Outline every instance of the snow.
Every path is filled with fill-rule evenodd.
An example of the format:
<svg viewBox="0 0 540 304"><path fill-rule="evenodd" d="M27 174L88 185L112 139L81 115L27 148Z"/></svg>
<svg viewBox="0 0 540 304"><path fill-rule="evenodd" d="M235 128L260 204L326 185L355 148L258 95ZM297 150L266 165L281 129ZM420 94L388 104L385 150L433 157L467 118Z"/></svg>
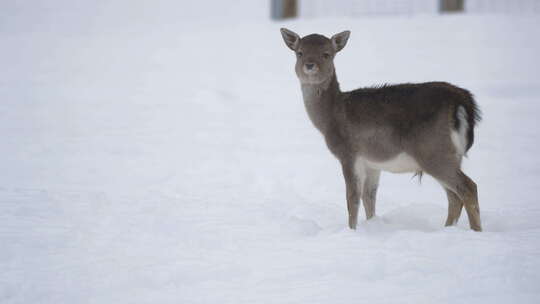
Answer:
<svg viewBox="0 0 540 304"><path fill-rule="evenodd" d="M0 172L0 303L368 303L537 303L540 299L540 210L536 190L540 188L540 153L538 119L540 113L539 38L540 20L535 16L482 16L468 15L304 20L275 23L267 21L266 1L258 20L236 11L235 21L173 17L185 4L162 3L161 10L135 5L124 15L125 2L101 3L93 8L81 1L60 2L66 10L41 9L19 3L8 9L0 27L0 101ZM478 184L484 233L470 231L465 213L456 227L443 228L447 205L444 191L428 176L420 184L409 175L383 173L377 203L378 217L367 222L362 218L356 231L347 229L344 185L338 164L306 116L293 66L295 56L284 46L279 30L283 25L303 35L318 32L328 35L347 29L353 31L346 47L336 59L338 78L344 90L372 84L445 80L473 91L485 117L477 130L476 141L463 168Z"/></svg>

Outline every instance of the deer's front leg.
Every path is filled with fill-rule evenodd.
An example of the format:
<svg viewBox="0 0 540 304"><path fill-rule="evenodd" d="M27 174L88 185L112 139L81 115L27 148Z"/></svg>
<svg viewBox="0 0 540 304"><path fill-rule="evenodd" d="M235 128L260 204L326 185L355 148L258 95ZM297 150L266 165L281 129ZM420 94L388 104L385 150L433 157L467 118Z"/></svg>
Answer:
<svg viewBox="0 0 540 304"><path fill-rule="evenodd" d="M362 194L362 190L361 188L363 179L359 176L357 168L355 168L355 163L350 161L342 161L342 166L343 174L345 179L346 187L346 193L348 213L348 218L349 228L356 229L357 223L359 204L360 198Z"/></svg>
<svg viewBox="0 0 540 304"><path fill-rule="evenodd" d="M376 215L376 195L380 176L380 172L381 171L369 168L365 168L365 178L362 189L362 199L365 210L366 218L368 220Z"/></svg>

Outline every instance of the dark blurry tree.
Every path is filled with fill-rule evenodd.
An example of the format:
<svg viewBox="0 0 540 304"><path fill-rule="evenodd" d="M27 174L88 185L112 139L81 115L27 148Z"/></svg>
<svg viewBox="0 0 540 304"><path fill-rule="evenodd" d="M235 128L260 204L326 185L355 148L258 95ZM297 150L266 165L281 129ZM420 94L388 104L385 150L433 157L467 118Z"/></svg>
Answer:
<svg viewBox="0 0 540 304"><path fill-rule="evenodd" d="M439 8L440 12L460 12L464 11L464 0L440 0Z"/></svg>
<svg viewBox="0 0 540 304"><path fill-rule="evenodd" d="M271 10L272 18L274 19L278 19L293 18L297 16L298 5L297 4L297 0L271 0Z"/></svg>

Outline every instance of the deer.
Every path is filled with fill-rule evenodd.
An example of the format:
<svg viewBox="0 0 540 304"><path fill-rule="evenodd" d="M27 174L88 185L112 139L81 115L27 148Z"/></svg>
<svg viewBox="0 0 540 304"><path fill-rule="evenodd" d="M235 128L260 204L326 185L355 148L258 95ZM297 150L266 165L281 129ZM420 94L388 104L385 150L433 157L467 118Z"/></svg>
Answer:
<svg viewBox="0 0 540 304"><path fill-rule="evenodd" d="M295 71L300 83L304 103L309 119L323 136L329 150L340 162L345 182L349 229L357 229L359 204L361 199L365 210L366 221L376 216L376 197L381 171L395 173L412 173L421 177L424 173L430 175L444 188L448 201L448 213L445 226L456 226L464 206L468 217L470 228L475 231L482 231L476 183L461 170L462 159L474 143L474 127L481 119L480 109L469 91L446 82L409 83L368 87L342 93L336 76L334 58L345 46L350 36L350 31L343 31L329 38L319 34L312 34L302 37L289 29L281 28L281 34L285 43L296 55Z"/></svg>

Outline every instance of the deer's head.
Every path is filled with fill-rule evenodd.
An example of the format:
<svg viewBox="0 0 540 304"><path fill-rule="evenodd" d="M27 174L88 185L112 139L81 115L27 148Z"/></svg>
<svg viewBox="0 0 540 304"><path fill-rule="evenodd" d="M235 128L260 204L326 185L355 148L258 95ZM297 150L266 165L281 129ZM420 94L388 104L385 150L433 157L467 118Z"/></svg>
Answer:
<svg viewBox="0 0 540 304"><path fill-rule="evenodd" d="M320 84L331 78L334 74L334 58L337 52L344 48L350 35L350 31L344 31L335 35L330 38L317 34L313 34L300 38L300 36L292 31L282 28L281 33L287 46L296 53L297 59L295 69L297 76L302 84Z"/></svg>

